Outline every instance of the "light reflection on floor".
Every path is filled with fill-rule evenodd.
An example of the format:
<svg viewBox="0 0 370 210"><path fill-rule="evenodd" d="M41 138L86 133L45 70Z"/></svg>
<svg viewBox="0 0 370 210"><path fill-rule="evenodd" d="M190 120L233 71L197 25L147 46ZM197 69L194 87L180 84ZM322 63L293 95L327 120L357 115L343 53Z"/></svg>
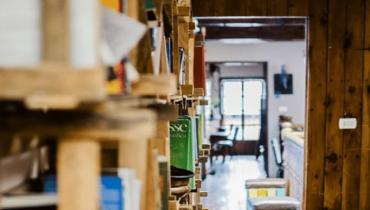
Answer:
<svg viewBox="0 0 370 210"><path fill-rule="evenodd" d="M215 169L215 175L208 174L206 179L203 182L202 191L208 191L208 197L202 199L203 208L209 208L209 210L246 210L246 195L244 185L245 179L261 178L265 178L266 174L263 169L263 160L261 156L256 162L255 156L234 156L232 160L227 156L226 162L222 165L222 157L218 158L210 169Z"/></svg>

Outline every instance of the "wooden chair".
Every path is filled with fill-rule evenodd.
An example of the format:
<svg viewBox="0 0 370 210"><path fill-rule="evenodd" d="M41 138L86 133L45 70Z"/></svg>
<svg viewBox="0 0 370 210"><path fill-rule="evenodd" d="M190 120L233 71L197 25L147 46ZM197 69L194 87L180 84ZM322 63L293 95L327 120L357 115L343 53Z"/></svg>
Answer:
<svg viewBox="0 0 370 210"><path fill-rule="evenodd" d="M235 153L231 151L233 151L234 141L236 141L239 129L239 127L236 127L230 131L230 134L227 139L218 141L215 143L214 148L215 154L213 155L217 155L221 154L223 157L223 164L225 161L225 159L227 155L233 156L234 154ZM211 158L213 157L212 155Z"/></svg>

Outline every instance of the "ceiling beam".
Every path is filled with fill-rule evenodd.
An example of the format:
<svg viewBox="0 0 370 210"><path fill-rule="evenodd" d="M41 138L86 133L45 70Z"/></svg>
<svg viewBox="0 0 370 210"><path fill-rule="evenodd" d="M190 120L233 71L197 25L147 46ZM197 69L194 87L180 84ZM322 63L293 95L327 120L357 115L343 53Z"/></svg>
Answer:
<svg viewBox="0 0 370 210"><path fill-rule="evenodd" d="M270 26L268 27L206 27L206 40L232 39L253 39L274 40L278 41L289 40L305 40L305 26Z"/></svg>
<svg viewBox="0 0 370 210"><path fill-rule="evenodd" d="M230 17L196 17L194 18L198 20L199 25L209 25L216 24L237 23L252 23L259 24L278 25L300 25L304 26L306 23L306 19L304 18L259 18L239 17L232 17L228 16Z"/></svg>

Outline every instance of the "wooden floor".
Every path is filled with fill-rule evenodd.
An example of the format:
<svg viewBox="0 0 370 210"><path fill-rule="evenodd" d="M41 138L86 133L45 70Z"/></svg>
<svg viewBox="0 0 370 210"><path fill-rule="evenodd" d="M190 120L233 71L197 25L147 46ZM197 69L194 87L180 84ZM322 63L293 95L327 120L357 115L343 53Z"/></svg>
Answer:
<svg viewBox="0 0 370 210"><path fill-rule="evenodd" d="M222 157L219 157L218 159L208 171L209 172L213 170L215 171L215 175L208 174L206 179L203 181L202 190L208 191L208 197L202 199L203 206L212 210L246 210L246 195L244 185L246 179L261 178L265 178L266 174L263 168L263 158L261 157L256 161L254 156L235 156L233 159L227 158L224 164L222 164Z"/></svg>

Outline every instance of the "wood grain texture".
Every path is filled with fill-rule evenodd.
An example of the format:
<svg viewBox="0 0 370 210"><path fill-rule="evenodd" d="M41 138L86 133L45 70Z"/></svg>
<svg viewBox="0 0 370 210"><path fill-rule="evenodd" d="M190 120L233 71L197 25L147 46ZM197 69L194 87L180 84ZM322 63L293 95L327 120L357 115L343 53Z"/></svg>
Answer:
<svg viewBox="0 0 370 210"><path fill-rule="evenodd" d="M244 0L235 0L233 1L219 2L219 4L220 6L215 6L215 8L220 8L222 4L223 3L224 5L225 15L230 16L242 16L246 15L246 10L248 1Z"/></svg>
<svg viewBox="0 0 370 210"><path fill-rule="evenodd" d="M307 89L308 93L306 113L306 137L307 141L305 141L305 160L310 160L305 163L305 180L304 209L322 209L324 198L324 164L326 123L325 116L326 113L324 104L326 97L327 45L327 2L320 0L311 0L309 6L310 16L309 39L309 66L308 77L309 77Z"/></svg>
<svg viewBox="0 0 370 210"><path fill-rule="evenodd" d="M147 210L146 205L147 200L146 195L147 163L147 149L148 144L147 139L143 139L140 135L136 138L140 141L135 141L127 140L123 138L119 141L119 145L118 156L119 157L118 162L119 167L124 168L130 168L134 170L136 174L136 178L140 180L142 184L140 206L140 210Z"/></svg>
<svg viewBox="0 0 370 210"><path fill-rule="evenodd" d="M370 0L366 0L365 21L365 39L364 48L368 50L363 50L364 54L363 93L362 124L362 132L361 155L361 169L360 192L360 209L370 209L370 199L368 199L370 196L370 169L369 165L370 159L370 49Z"/></svg>
<svg viewBox="0 0 370 210"><path fill-rule="evenodd" d="M197 17L198 16L207 16L204 11L206 10L207 5L207 1L205 0L200 0L202 1L196 0L192 0L192 8L193 16Z"/></svg>
<svg viewBox="0 0 370 210"><path fill-rule="evenodd" d="M185 58L185 84L189 84L189 24L184 18L180 18L179 23L179 47L180 47L184 48Z"/></svg>
<svg viewBox="0 0 370 210"><path fill-rule="evenodd" d="M42 1L42 24L43 28L42 41L42 60L49 62L57 62L65 64L69 64L70 47L69 18L69 9L70 7L69 0L48 0L46 1Z"/></svg>
<svg viewBox="0 0 370 210"><path fill-rule="evenodd" d="M343 117L343 113L344 109L343 105L344 95L344 77L345 55L343 44L345 40L345 27L342 26L346 19L346 14L342 12L346 5L345 1L334 1L329 1L328 16L328 44L327 81L326 112L326 137L325 164L325 186L324 207L331 209L341 209L341 204L342 186L341 186L343 163L343 130L338 129L338 120Z"/></svg>
<svg viewBox="0 0 370 210"><path fill-rule="evenodd" d="M99 192L100 162L100 143L92 139L69 138L59 139L58 160L57 168L58 166L58 209L63 210L69 210L73 209L84 210L98 210L100 206Z"/></svg>
<svg viewBox="0 0 370 210"><path fill-rule="evenodd" d="M270 16L287 16L288 14L288 0L267 0L267 15Z"/></svg>
<svg viewBox="0 0 370 210"><path fill-rule="evenodd" d="M267 0L249 0L247 7L247 8L246 12L248 16L266 16L267 14Z"/></svg>
<svg viewBox="0 0 370 210"><path fill-rule="evenodd" d="M364 12L365 5L363 0L348 0L346 10L347 15L346 24L346 39L344 43L344 47L346 51L345 78L345 87L344 110L346 117L352 117L357 119L358 125L362 125L362 104L363 64L363 51L359 50L364 46ZM357 126L357 128L352 130L344 130L343 151L343 158L342 199L342 210L359 209L360 170L361 160L361 146L362 126Z"/></svg>
<svg viewBox="0 0 370 210"><path fill-rule="evenodd" d="M188 44L188 62L189 70L187 74L186 75L186 79L187 83L185 84L193 85L194 81L194 49L195 41L194 34L195 33L191 32L192 36L189 37Z"/></svg>
<svg viewBox="0 0 370 210"><path fill-rule="evenodd" d="M219 6L215 6L214 12L214 16L224 16L228 15L226 13L226 3L230 1L224 0L213 0L214 4L217 5L221 5ZM244 0L245 3L248 0ZM222 6L223 5L225 6Z"/></svg>
<svg viewBox="0 0 370 210"><path fill-rule="evenodd" d="M308 16L308 4L309 0L288 0L288 15L291 16Z"/></svg>

